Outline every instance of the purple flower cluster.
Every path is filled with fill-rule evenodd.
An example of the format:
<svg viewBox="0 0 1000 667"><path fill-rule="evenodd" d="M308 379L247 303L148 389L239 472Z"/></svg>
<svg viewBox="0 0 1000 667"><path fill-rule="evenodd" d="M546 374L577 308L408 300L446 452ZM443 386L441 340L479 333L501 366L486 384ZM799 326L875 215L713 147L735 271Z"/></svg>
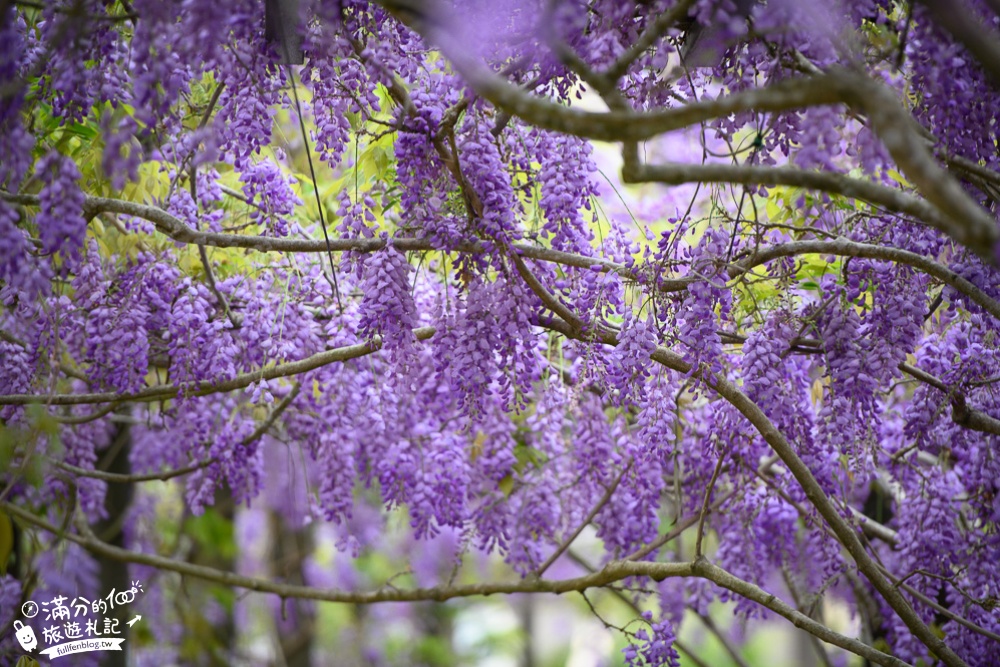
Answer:
<svg viewBox="0 0 1000 667"><path fill-rule="evenodd" d="M822 320L821 336L824 342L828 373L831 379L829 392L824 394L819 426L820 438L825 440L839 453L848 453L855 457L870 451L874 443L874 428L877 424L877 379L872 373L863 344L861 319L851 303L832 305Z"/></svg>
<svg viewBox="0 0 1000 667"><path fill-rule="evenodd" d="M225 49L219 49L211 55L218 84L224 86L218 98L218 110L214 117L214 130L222 156L240 169L244 169L269 141L274 120L279 105L290 106L290 101L283 88L288 84L286 70L278 65L276 53L265 45L263 33L259 29L264 8L261 3L239 0L226 15L217 7L206 7L210 3L204 2L207 21L224 21L225 25L214 39L221 37L228 42ZM213 48L213 39L208 39L207 46ZM237 39L229 42L230 31Z"/></svg>
<svg viewBox="0 0 1000 667"><path fill-rule="evenodd" d="M83 216L84 195L77 184L81 176L76 164L72 160L56 151L51 151L36 164L36 172L44 182L40 195L40 205L36 221L44 250L48 253L60 253L68 269L78 262L86 231L86 222Z"/></svg>
<svg viewBox="0 0 1000 667"><path fill-rule="evenodd" d="M93 470L98 460L98 453L110 444L114 427L106 418L82 424L72 429L63 429L61 436L61 443L65 449L64 462L82 468ZM92 477L79 477L74 483L78 503L87 516L97 519L108 518L105 504L106 482ZM90 410L83 408L75 411L78 416L86 415ZM63 486L60 482L52 486Z"/></svg>
<svg viewBox="0 0 1000 667"><path fill-rule="evenodd" d="M452 49L464 49L536 101L516 108L551 112L546 126L579 122L581 107L559 108L585 92L574 66L607 67L673 5L670 0L460 3L406 26L384 8L364 0L302 2L303 68L285 65L265 34L265 4L258 0L113 3L62 1L4 10L0 45L0 153L0 273L0 394L130 392L169 385L157 400L88 421L96 406L0 405L2 425L16 435L58 419L59 448L43 436L29 443L46 458L93 470L112 435L128 427L132 470L149 473L198 464L200 469L150 493L139 485L125 531L129 549L158 552L157 517L202 513L221 497L254 505L236 512L237 571L268 573L267 542L295 534L315 540L286 578L356 590L374 590L387 561L426 587L450 581L452 567L492 552L522 576L534 571L586 522L574 548L596 564L633 553L716 501L704 519L703 554L739 577L791 599L833 598L860 606L844 575L850 562L791 470L740 411L716 394L711 374L742 390L775 426L848 521L866 507L871 488L888 489L890 508L864 545L891 573L982 627L996 632L1000 460L994 435L962 424L962 409L999 416L1000 326L984 306L915 266L805 251L738 272L736 264L769 247L838 238L902 249L948 266L993 299L1000 299L996 269L937 229L848 196L775 187L740 190L705 183L667 192L594 181L595 163L607 149L491 106L493 79L470 86ZM702 104L827 67L858 66L914 110L942 160L991 216L995 187L974 174L997 168L995 87L963 46L935 25L925 5L906 12L886 2L805 3L701 0L629 67L617 90L638 111ZM858 174L912 204L921 183L905 184L863 114L830 105L779 111L743 110L648 142L643 161L736 163ZM260 253L243 247L297 244L295 170L309 148L317 151L341 241L383 238L386 246L329 258L325 252ZM639 631L623 656L628 665L677 665L675 626L685 605L703 614L719 598L743 617L768 618L766 609L707 583L678 581L659 588L669 618ZM0 479L10 500L60 523L71 498L92 519L104 516L104 481L47 471L44 488ZM89 591L96 585L96 564L77 549L44 541L24 556L49 589ZM183 661L184 600L164 585L149 606L161 626L140 660ZM988 663L993 645L966 625L942 620L916 597L911 604L969 663ZM225 233L226 242L200 249L163 236L164 223L113 213L142 205L163 209L192 230ZM556 334L549 312L512 262L512 252L583 324L573 337ZM894 656L929 660L924 644L883 604L881 629ZM269 379L261 372L348 345L360 356ZM106 197L109 182L120 198L88 231L83 193ZM276 597L261 606L280 634L313 611L298 605L284 621ZM691 554L690 532L646 556L682 560ZM693 366L687 377L650 358L660 344ZM373 634L349 640L387 662L395 656ZM937 379L930 383L898 382L904 360ZM233 612L240 633L258 619L248 597ZM192 617L211 625L228 623L224 608L212 605ZM308 137L299 137L292 81L303 101ZM423 633L420 615L407 608L397 626ZM545 576L577 576L566 553ZM0 578L0 602L20 595L20 583ZM99 127L103 156L81 144ZM238 390L212 393L212 384L241 377ZM136 178L159 168L154 195ZM886 45L902 48L902 69L892 64ZM422 324L436 329L423 343L412 332ZM978 0L969 11L997 23ZM403 241L432 249L408 256Z"/></svg>
<svg viewBox="0 0 1000 667"><path fill-rule="evenodd" d="M182 385L191 382L227 378L235 375L235 360L237 348L228 331L232 326L213 304L214 298L206 286L186 280L177 286L176 295L169 311L170 315L163 336L170 361L170 373L174 381Z"/></svg>
<svg viewBox="0 0 1000 667"><path fill-rule="evenodd" d="M30 393L32 382L35 376L35 361L28 349L10 342L0 340L0 356L5 361L0 366L0 385L6 393L18 393L25 394ZM23 409L18 406L7 405L0 408L0 419L13 422L15 416L20 414Z"/></svg>
<svg viewBox="0 0 1000 667"><path fill-rule="evenodd" d="M436 370L438 379L455 393L467 413L471 415L481 412L496 390L494 386L497 355L504 345L503 324L497 320L495 313L496 287L486 282L477 280L469 285L464 303L457 302L452 305L453 311L442 318L443 331L435 339L433 344L437 352Z"/></svg>
<svg viewBox="0 0 1000 667"><path fill-rule="evenodd" d="M138 175L138 168L141 163L140 148L132 143L138 130L138 126L133 118L127 116L118 121L116 125L112 126L111 121L111 116L107 115L102 120L102 134L105 142L105 146L101 164L104 171L111 181L113 189L121 190L127 181L134 181Z"/></svg>
<svg viewBox="0 0 1000 667"><path fill-rule="evenodd" d="M445 434L429 434L415 442L401 442L387 452L390 457L380 479L389 501L397 494L396 487L402 486L409 509L411 524L418 539L435 536L442 526L461 527L465 522L469 476L467 460L463 451L464 439L453 433ZM397 483L405 480L405 487Z"/></svg>
<svg viewBox="0 0 1000 667"><path fill-rule="evenodd" d="M925 7L914 8L906 52L906 66L911 73L912 86L921 93L916 100L915 116L927 127L932 127L942 149L978 160L982 158L989 169L996 169L1000 164L992 141L985 139L979 128L995 125L1000 119L1000 96L990 77L961 44L945 31ZM996 15L982 2L970 2L963 9L978 23L997 27ZM962 76L955 76L955 72L961 72ZM962 109L957 115L955 109Z"/></svg>
<svg viewBox="0 0 1000 667"><path fill-rule="evenodd" d="M395 249L387 235L382 233L387 245L367 258L361 267L361 289L364 296L360 308L359 331L370 343L376 335L381 337L383 349L395 367L403 368L412 356L415 341L413 330L417 325L417 315L410 282L411 267L403 254Z"/></svg>
<svg viewBox="0 0 1000 667"><path fill-rule="evenodd" d="M82 357L91 363L89 377L96 383L121 392L135 391L142 387L148 370L150 344L146 325L150 312L148 304L142 300L142 280L149 261L134 263L120 274L109 274L101 264L95 243L88 250L83 269L73 281L77 300L87 308L82 324Z"/></svg>
<svg viewBox="0 0 1000 667"><path fill-rule="evenodd" d="M30 295L38 295L49 291L51 272L47 263L43 264L29 252L29 243L26 230L20 229L17 225L21 218L15 208L4 201L0 201L0 276L9 287Z"/></svg>
<svg viewBox="0 0 1000 667"><path fill-rule="evenodd" d="M316 144L315 148L322 160L332 167L337 165L350 141L351 123L349 114L360 114L369 115L380 111L379 99L375 92L377 82L372 80L363 63L351 57L352 46L344 36L321 24L309 29L304 50L309 57L302 74L302 80L309 87L312 97L310 104L316 128L314 134Z"/></svg>
<svg viewBox="0 0 1000 667"><path fill-rule="evenodd" d="M927 281L925 276L903 268L893 267L887 263L876 263L872 262L868 280L875 285L874 307L865 317L862 334L869 343L867 358L867 371L882 385L899 374L898 365L914 352L921 335L927 306Z"/></svg>
<svg viewBox="0 0 1000 667"><path fill-rule="evenodd" d="M479 199L483 211L474 220L477 232L489 240L506 245L520 238L521 234L516 216L522 209L511 183L510 177L494 138L485 123L466 122L459 146L464 175L471 189Z"/></svg>
<svg viewBox="0 0 1000 667"><path fill-rule="evenodd" d="M43 42L60 43L66 46L48 53L34 64L45 67L45 96L51 100L53 115L68 122L81 122L90 112L95 102L127 98L120 65L122 53L118 43L120 37L109 20L101 20L107 13L105 5L98 0L85 0L75 4L65 0L60 0L47 5L42 18L36 25Z"/></svg>
<svg viewBox="0 0 1000 667"><path fill-rule="evenodd" d="M657 345L657 335L653 324L649 319L641 320L634 318L630 311L626 316L622 326L618 344L611 353L608 368L607 383L615 394L614 400L620 404L632 404L639 403L647 388L646 381L651 375L651 367L653 363L650 358Z"/></svg>
<svg viewBox="0 0 1000 667"><path fill-rule="evenodd" d="M337 227L338 233L347 238L373 238L375 233L371 225L377 221L374 211L376 205L374 199L369 195L364 195L360 202L352 202L346 190L339 195L340 205L336 214L342 218Z"/></svg>
<svg viewBox="0 0 1000 667"><path fill-rule="evenodd" d="M677 335L687 352L687 357L692 364L692 374L704 365L710 373L719 373L723 371L723 358L721 340L717 331L722 323L728 319L732 299L725 272L721 267L728 253L729 237L720 229L707 228L698 245L691 253L690 276L695 280L688 286L687 296L678 313L680 321Z"/></svg>
<svg viewBox="0 0 1000 667"><path fill-rule="evenodd" d="M630 667L680 667L680 657L673 645L677 638L672 623L666 618L658 622L653 621L652 612L643 612L643 618L650 627L649 633L644 629L639 630L634 634L637 642L626 647L623 651L626 665Z"/></svg>
<svg viewBox="0 0 1000 667"><path fill-rule="evenodd" d="M592 160L590 145L582 140L564 138L551 133L535 131L536 138L535 154L541 165L537 178L540 188L539 206L547 219L542 231L551 237L552 248L585 254L590 251L593 235L584 219L582 210L592 210L591 197L596 196L596 189L591 182L591 174L597 169ZM514 143L520 140L512 135L508 142Z"/></svg>
<svg viewBox="0 0 1000 667"><path fill-rule="evenodd" d="M32 162L32 149L35 141L22 122L21 111L26 92L13 85L11 90L0 97L0 154L4 159L0 161L0 185L9 190L18 189L24 176L28 173ZM11 86L21 75L25 65L24 61L31 50L24 33L28 32L26 22L12 5L5 8L0 25L0 82ZM5 238L7 234L1 234L0 238ZM1 258L6 253L0 253Z"/></svg>
<svg viewBox="0 0 1000 667"><path fill-rule="evenodd" d="M265 235L287 236L289 232L289 223L288 216L292 215L295 207L302 204L301 199L290 189L295 180L285 176L279 167L269 158L248 164L242 169L243 192L252 204L249 218L260 225Z"/></svg>
<svg viewBox="0 0 1000 667"><path fill-rule="evenodd" d="M607 552L614 558L634 552L657 537L660 525L660 515L663 493L667 486L667 473L669 469L661 460L648 456L645 444L633 435L626 432L619 423L614 425L613 437L618 447L625 453L618 465L631 465L624 475L618 487L596 517L597 537L601 539Z"/></svg>

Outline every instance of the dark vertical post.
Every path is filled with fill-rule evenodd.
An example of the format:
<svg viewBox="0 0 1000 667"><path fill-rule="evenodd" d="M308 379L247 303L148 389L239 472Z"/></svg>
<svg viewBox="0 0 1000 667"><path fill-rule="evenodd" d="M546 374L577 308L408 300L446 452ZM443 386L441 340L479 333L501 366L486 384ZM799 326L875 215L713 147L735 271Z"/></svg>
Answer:
<svg viewBox="0 0 1000 667"><path fill-rule="evenodd" d="M106 518L92 526L94 533L101 539L111 545L121 548L125 547L123 527L134 492L132 483L112 483L108 484L105 500ZM126 422L119 422L114 429L109 447L105 455L102 468L106 472L124 475L131 474L129 455L131 444L131 425ZM100 568L100 590L105 594L114 589L118 591L127 590L131 585L128 568L121 562L104 557L97 557ZM127 651L103 651L101 658L103 667L125 667ZM119 619L121 632L127 636L130 628L124 624L129 619Z"/></svg>
<svg viewBox="0 0 1000 667"><path fill-rule="evenodd" d="M265 0L265 37L268 43L275 46L281 62L285 64L303 64L303 58L299 28L299 0Z"/></svg>

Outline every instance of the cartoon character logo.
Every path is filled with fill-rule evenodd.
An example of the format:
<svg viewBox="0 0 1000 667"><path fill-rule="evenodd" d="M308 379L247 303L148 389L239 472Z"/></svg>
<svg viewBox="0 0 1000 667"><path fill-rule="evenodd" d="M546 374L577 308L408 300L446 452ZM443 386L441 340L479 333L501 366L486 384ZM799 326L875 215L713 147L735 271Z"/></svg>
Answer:
<svg viewBox="0 0 1000 667"><path fill-rule="evenodd" d="M20 645L24 651L29 652L33 650L37 647L37 639L31 627L24 625L18 620L14 622L15 635Z"/></svg>

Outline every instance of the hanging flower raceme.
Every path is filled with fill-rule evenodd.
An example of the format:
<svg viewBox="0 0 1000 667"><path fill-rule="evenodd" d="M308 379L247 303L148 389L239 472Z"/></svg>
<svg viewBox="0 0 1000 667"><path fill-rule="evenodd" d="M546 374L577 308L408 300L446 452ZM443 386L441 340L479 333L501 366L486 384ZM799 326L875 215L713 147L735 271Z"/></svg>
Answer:
<svg viewBox="0 0 1000 667"><path fill-rule="evenodd" d="M659 602L663 620L644 614L620 660L632 667L679 664L677 638L686 609L716 619L719 607L757 621L728 629L733 640L752 640L781 600L804 607L821 602L856 612L865 646L844 637L823 649L834 665L844 645L883 663L899 658L956 664L938 638L970 665L992 664L1000 555L1000 465L994 432L1000 410L995 225L998 95L986 64L935 20L936 5L860 0L811 7L788 0L583 0L399 3L358 0L51 1L5 4L0 23L0 461L0 544L6 510L15 515L18 570L40 580L0 578L0 631L25 596L98 595L98 579L122 568L47 536L55 528L96 548L83 523L124 525L115 558L148 562L147 554L263 579L247 587L315 598L295 583L328 588L361 610L333 643L309 635L319 609L273 596L217 605L202 591L152 584L134 610L155 620L130 649L142 664L197 663L206 644L220 662L281 661L306 642L316 663L426 661L424 636L463 627L478 607L455 599L444 626L406 601L387 609L378 599L437 600L496 590L627 590L637 606ZM758 602L699 577L616 577L628 568L703 557L770 595ZM130 477L104 475L112 441L126 448ZM970 0L966 16L992 31L1000 22L988 2ZM275 11L301 41L301 66L275 34ZM449 664L472 660L463 642L434 642ZM303 205L329 211L327 230L299 224ZM173 575L134 562L128 574L168 583ZM0 637L0 663L16 661L17 643ZM130 489L127 515L105 502ZM908 601L922 629L883 581Z"/></svg>
<svg viewBox="0 0 1000 667"><path fill-rule="evenodd" d="M81 175L74 161L56 151L51 151L37 163L36 170L44 184L40 194L40 206L36 220L45 253L59 253L65 265L63 270L70 269L78 262L86 231L86 222L83 216L84 195L78 184Z"/></svg>
<svg viewBox="0 0 1000 667"><path fill-rule="evenodd" d="M687 290L687 296L678 313L680 323L677 335L686 348L686 357L692 364L692 374L704 366L711 373L723 373L723 357L721 339L717 330L728 319L732 298L731 292L726 285L728 278L723 267L728 250L729 239L722 230L708 228L696 248L691 251L689 276L693 279Z"/></svg>
<svg viewBox="0 0 1000 667"><path fill-rule="evenodd" d="M614 400L621 405L639 404L647 380L651 374L652 361L650 357L657 345L654 325L649 319L639 320L629 312L626 316L621 328L618 345L612 351L608 367L607 383L614 394Z"/></svg>
<svg viewBox="0 0 1000 667"><path fill-rule="evenodd" d="M416 342L413 330L417 325L417 315L411 289L410 276L413 270L402 253L396 250L387 234L383 233L382 238L386 243L384 248L371 254L361 265L361 289L363 296L360 312L359 333L371 344L377 335L381 340L382 347L394 368L401 371L412 359Z"/></svg>
<svg viewBox="0 0 1000 667"><path fill-rule="evenodd" d="M863 342L860 317L851 303L833 303L823 317L821 333L825 346L828 372L831 380L828 394L824 394L823 406L820 412L820 431L836 452L856 455L869 450L877 420L876 390L878 384L876 378L872 375Z"/></svg>
<svg viewBox="0 0 1000 667"><path fill-rule="evenodd" d="M242 170L243 192L251 203L250 220L259 224L265 234L281 237L289 235L289 219L295 207L302 204L302 200L290 189L295 180L285 176L276 163L268 157L260 161L249 164Z"/></svg>
<svg viewBox="0 0 1000 667"><path fill-rule="evenodd" d="M672 624L667 618L657 622L653 621L652 613L647 611L642 614L643 619L649 624L650 630L642 629L636 631L635 636L636 642L629 645L623 651L625 662L629 667L658 666L680 667L680 657L674 646L676 636Z"/></svg>
<svg viewBox="0 0 1000 667"><path fill-rule="evenodd" d="M521 235L516 215L522 208L511 184L511 179L487 124L469 121L464 129L460 149L464 175L471 190L466 196L478 198L481 211L474 211L474 224L478 233L486 238L488 242L496 242L505 245L519 239ZM475 207L471 201L466 205Z"/></svg>

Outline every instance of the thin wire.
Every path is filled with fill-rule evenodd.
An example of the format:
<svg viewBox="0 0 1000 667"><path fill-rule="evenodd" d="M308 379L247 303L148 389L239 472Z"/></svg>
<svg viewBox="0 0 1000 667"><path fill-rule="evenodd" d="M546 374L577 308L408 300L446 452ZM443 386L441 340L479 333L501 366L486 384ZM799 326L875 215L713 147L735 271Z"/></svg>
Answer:
<svg viewBox="0 0 1000 667"><path fill-rule="evenodd" d="M331 284L338 307L339 313L343 315L344 309L340 297L337 275L326 225L323 205L320 196L316 177L306 128L296 85L294 71L289 63L288 71L301 132L313 187L317 206L319 213L323 234L327 247L332 276ZM290 60L287 44L283 44L286 55L286 60Z"/></svg>

